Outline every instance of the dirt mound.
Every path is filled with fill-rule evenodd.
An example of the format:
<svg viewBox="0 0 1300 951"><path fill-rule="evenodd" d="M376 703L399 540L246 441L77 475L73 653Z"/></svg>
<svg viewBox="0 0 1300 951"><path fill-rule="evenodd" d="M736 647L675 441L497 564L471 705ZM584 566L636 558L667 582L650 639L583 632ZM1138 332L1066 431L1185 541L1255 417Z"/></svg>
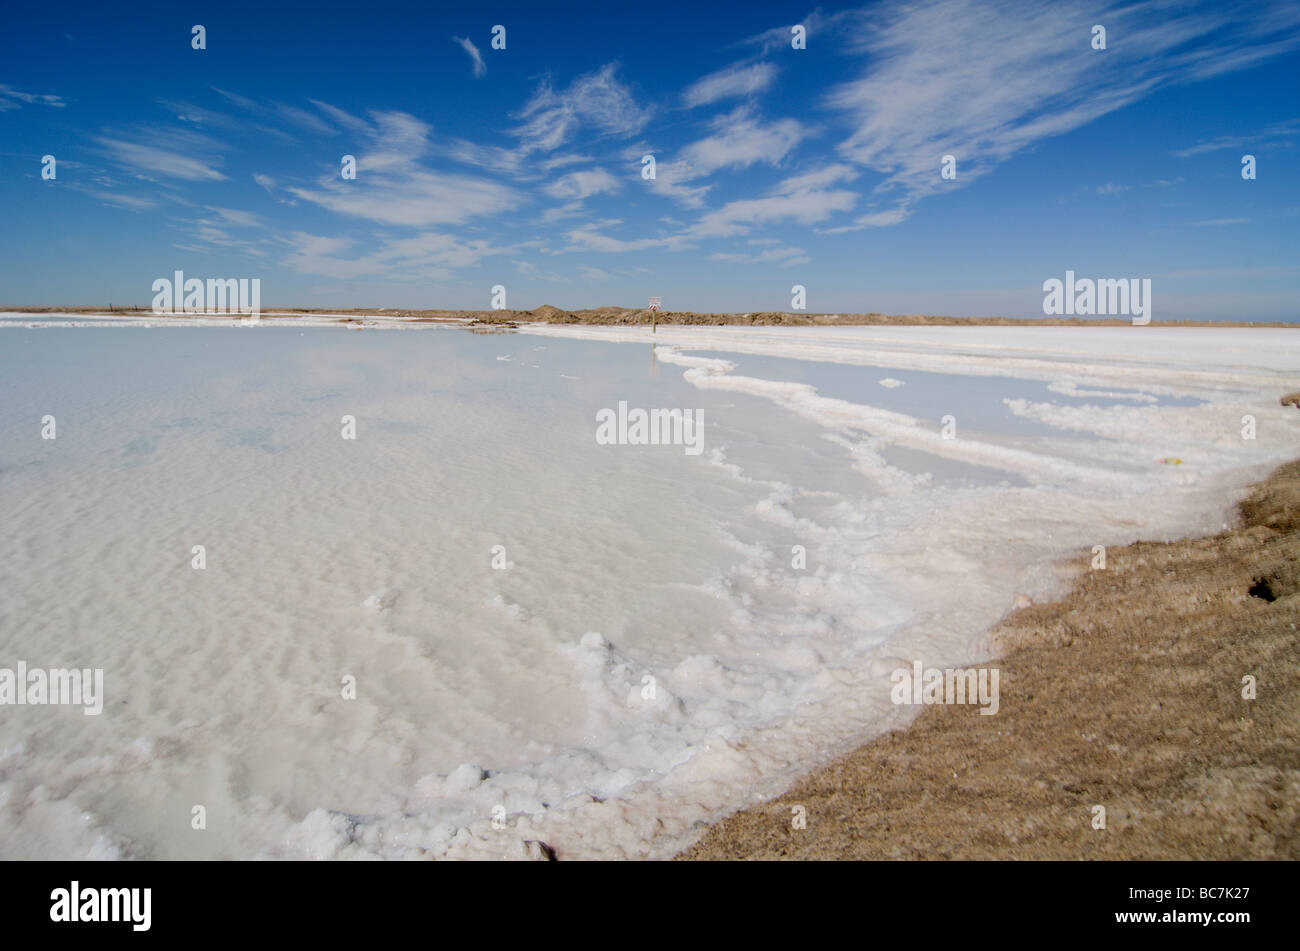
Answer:
<svg viewBox="0 0 1300 951"><path fill-rule="evenodd" d="M1295 532L1300 529L1300 460L1282 466L1265 482L1256 487L1249 497L1240 503L1239 508L1244 521L1249 526L1264 526L1280 532Z"/></svg>
<svg viewBox="0 0 1300 951"><path fill-rule="evenodd" d="M619 321L627 315L635 313L627 308L614 306L604 306L606 307L591 308L578 311L575 316L582 318L586 322Z"/></svg>

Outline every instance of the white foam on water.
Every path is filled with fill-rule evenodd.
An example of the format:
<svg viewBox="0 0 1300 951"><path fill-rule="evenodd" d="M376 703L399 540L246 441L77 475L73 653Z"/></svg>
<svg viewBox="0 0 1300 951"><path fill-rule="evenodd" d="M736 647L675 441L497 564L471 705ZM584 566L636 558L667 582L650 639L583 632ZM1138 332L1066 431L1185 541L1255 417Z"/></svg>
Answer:
<svg viewBox="0 0 1300 951"><path fill-rule="evenodd" d="M1060 557L1081 548L1218 530L1243 486L1300 448L1300 415L1276 401L1300 356L1300 337L1283 331L1017 328L608 328L528 326L548 340L543 376L510 357L521 339L436 329L368 334L297 333L294 329L239 333L217 321L190 334L11 328L0 346L8 414L0 425L7 531L0 539L0 663L105 668L105 711L7 706L0 717L0 854L5 857L536 858L544 841L563 857L666 857L691 842L703 823L783 788L798 774L915 714L889 702L889 672L915 660L943 668L987 659L986 631L1023 593L1039 601L1064 590ZM595 412L618 404L704 410L704 454L686 457L677 447L597 445ZM826 365L864 367L860 399L825 394ZM1001 394L1001 412L967 426L973 379ZM813 366L799 381L774 376L755 357L795 358ZM42 415L58 417L58 440L39 439ZM357 440L340 438L341 415L357 417ZM906 378L898 389L876 386L885 368ZM1257 417L1257 439L1240 438L1242 415ZM190 568L194 544L206 546L207 569ZM192 828L194 806L205 807L207 829ZM943 437L943 415L956 417L955 439Z"/></svg>

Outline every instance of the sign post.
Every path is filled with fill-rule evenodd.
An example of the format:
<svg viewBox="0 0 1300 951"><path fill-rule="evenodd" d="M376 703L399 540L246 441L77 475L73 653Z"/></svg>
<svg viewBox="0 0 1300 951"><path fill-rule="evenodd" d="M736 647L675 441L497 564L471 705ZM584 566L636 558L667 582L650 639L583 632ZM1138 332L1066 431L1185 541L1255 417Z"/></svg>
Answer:
<svg viewBox="0 0 1300 951"><path fill-rule="evenodd" d="M657 297L650 297L648 303L648 308L651 313L652 319L652 334L657 332L657 313L661 308L661 298Z"/></svg>

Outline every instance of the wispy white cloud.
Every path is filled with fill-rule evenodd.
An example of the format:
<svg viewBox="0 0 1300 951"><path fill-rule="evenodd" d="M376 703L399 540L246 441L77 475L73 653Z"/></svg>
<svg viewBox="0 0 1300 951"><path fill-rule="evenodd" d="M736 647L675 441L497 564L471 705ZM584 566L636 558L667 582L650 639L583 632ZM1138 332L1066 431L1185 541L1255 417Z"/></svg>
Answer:
<svg viewBox="0 0 1300 951"><path fill-rule="evenodd" d="M537 280L560 283L569 283L572 279L552 271L542 271L534 262L526 260L516 260L512 262L519 274L531 280Z"/></svg>
<svg viewBox="0 0 1300 951"><path fill-rule="evenodd" d="M542 189L552 197L562 199L581 200L595 194L619 190L620 182L611 174L600 167L568 173Z"/></svg>
<svg viewBox="0 0 1300 951"><path fill-rule="evenodd" d="M376 250L360 255L353 254L357 244L349 238L296 232L287 236L291 249L282 263L284 267L302 274L343 279L366 277L411 281L439 280L449 277L458 269L476 265L485 257L503 253L509 249L496 248L484 240L464 240L444 233L429 232L406 238L385 240Z"/></svg>
<svg viewBox="0 0 1300 951"><path fill-rule="evenodd" d="M338 130L309 111L282 103L275 103L274 108L281 118L302 129L323 136L333 136L338 134Z"/></svg>
<svg viewBox="0 0 1300 951"><path fill-rule="evenodd" d="M683 163L666 163L658 170L656 179L647 182L650 190L687 208L700 208L704 206L706 197L711 189L712 185L693 185L687 184L692 178L691 169Z"/></svg>
<svg viewBox="0 0 1300 951"><path fill-rule="evenodd" d="M624 253L664 247L669 243L665 238L649 238L626 240L611 236L599 231L597 225L588 225L565 234L573 249L612 253Z"/></svg>
<svg viewBox="0 0 1300 951"><path fill-rule="evenodd" d="M306 132L322 136L333 136L338 134L338 130L333 126L316 115L306 110L280 102L274 101L263 103L216 86L209 87L240 110L269 122L271 128L280 128L286 123Z"/></svg>
<svg viewBox="0 0 1300 951"><path fill-rule="evenodd" d="M794 118L765 122L753 117L749 110L743 107L729 114L716 117L712 123L715 133L688 145L679 153L677 162L691 179L702 177L724 168L743 169L758 163L777 166L811 131ZM675 163L666 163L672 169Z"/></svg>
<svg viewBox="0 0 1300 951"><path fill-rule="evenodd" d="M201 133L188 130L166 130L146 128L124 134L109 133L94 139L112 161L142 177L160 176L167 178L193 182L225 180L225 176L214 167L220 163L221 145Z"/></svg>
<svg viewBox="0 0 1300 951"><path fill-rule="evenodd" d="M208 131L214 131L228 137L246 136L250 130L288 142L294 142L296 138L281 127L281 118L267 111L259 113L268 121L250 123L249 116L229 114L184 101L162 99L157 102L174 115L177 120L191 126ZM328 134L335 134L331 128Z"/></svg>
<svg viewBox="0 0 1300 951"><path fill-rule="evenodd" d="M512 180L523 182L542 179L557 169L576 164L593 162L592 156L568 152L554 154L544 157L534 154L531 149L522 146L511 148L481 145L458 137L433 143L433 151L458 163L472 167L479 171L488 171L510 176Z"/></svg>
<svg viewBox="0 0 1300 951"><path fill-rule="evenodd" d="M749 108L743 106L711 120L712 134L692 142L656 163L656 178L648 183L652 191L690 208L702 208L712 185L694 183L722 170L742 170L757 164L779 166L812 131L797 120L785 119L768 122L754 116Z"/></svg>
<svg viewBox="0 0 1300 951"><path fill-rule="evenodd" d="M847 164L834 163L814 170L790 177L784 180L780 187L787 192L791 193L813 189L825 188L831 185L853 180L859 176L859 172Z"/></svg>
<svg viewBox="0 0 1300 951"><path fill-rule="evenodd" d="M826 168L785 179L764 197L731 201L719 209L706 213L683 233L687 238L726 237L745 234L754 226L790 220L808 226L820 223L836 213L851 210L858 198L857 193L843 189L828 188L853 173L845 166L833 165Z"/></svg>
<svg viewBox="0 0 1300 951"><path fill-rule="evenodd" d="M558 221L582 216L586 210L585 204L581 200L569 202L563 205L547 209L542 214L539 220L543 224L551 224Z"/></svg>
<svg viewBox="0 0 1300 951"><path fill-rule="evenodd" d="M703 77L688 87L681 95L686 108L693 108L727 99L752 95L768 88L775 78L777 71L775 65L769 62L744 63L737 63Z"/></svg>
<svg viewBox="0 0 1300 951"><path fill-rule="evenodd" d="M890 209L873 211L860 216L851 224L822 230L823 234L834 234L873 228L888 227L902 222L910 216L912 210L905 206L898 206Z"/></svg>
<svg viewBox="0 0 1300 951"><path fill-rule="evenodd" d="M430 150L429 125L403 112L372 112L365 132L368 148L357 152L357 178L346 182L333 172L313 186L286 186L289 193L335 212L384 224L419 228L462 223L471 218L502 212L517 205L523 198L513 188L487 178L432 170L420 161Z"/></svg>
<svg viewBox="0 0 1300 951"><path fill-rule="evenodd" d="M353 134L369 134L372 130L371 124L331 104L311 98L310 103L327 116L337 126Z"/></svg>
<svg viewBox="0 0 1300 951"><path fill-rule="evenodd" d="M851 35L868 22L868 9L843 10L827 14L818 8L811 11L797 21L797 25L803 26L806 45L809 50L816 49L833 53L842 51L846 48L842 38L847 34ZM791 49L794 23L773 28L742 40L740 45L757 46L764 52Z"/></svg>
<svg viewBox="0 0 1300 951"><path fill-rule="evenodd" d="M622 219L608 219L589 223L566 233L565 237L569 242L566 251L592 251L604 253L625 253L660 248L671 250L687 250L694 247L684 236L678 235L623 239L607 234L607 229L623 224Z"/></svg>
<svg viewBox="0 0 1300 951"><path fill-rule="evenodd" d="M452 36L452 39L470 56L472 64L472 73L475 78L480 78L486 75L487 69L480 50L469 38Z"/></svg>
<svg viewBox="0 0 1300 951"><path fill-rule="evenodd" d="M241 109L247 112L260 113L266 111L257 101L212 85L208 86L232 104Z"/></svg>
<svg viewBox="0 0 1300 951"><path fill-rule="evenodd" d="M21 108L24 104L33 104L44 105L59 108L63 108L67 105L60 96L49 94L40 94L28 93L14 88L6 84L0 83L0 112L9 111Z"/></svg>
<svg viewBox="0 0 1300 951"><path fill-rule="evenodd" d="M1290 144L1290 140L1300 134L1300 118L1294 118L1271 126L1257 134L1245 136L1221 136L1183 149L1175 150L1171 153L1176 157L1185 158L1208 152L1228 149L1237 150L1277 144Z"/></svg>
<svg viewBox="0 0 1300 951"><path fill-rule="evenodd" d="M854 131L839 147L840 157L884 175L879 191L897 193L900 210L952 183L939 179L941 156L952 153L959 163L958 185L971 182L1014 155L1047 138L1069 132L1166 86L1254 65L1300 45L1300 5L1268 2L1245 18L1206 2L1175 9L1160 0L1063 5L1045 0L920 0L906 5L872 9L842 37L848 49L866 57L862 74L829 90L825 104L845 115ZM1092 24L1107 27L1108 50L1090 48Z"/></svg>
<svg viewBox="0 0 1300 951"><path fill-rule="evenodd" d="M217 215L220 220L226 224L247 228L266 228L265 223L254 213L242 210L211 206L206 206L206 210Z"/></svg>
<svg viewBox="0 0 1300 951"><path fill-rule="evenodd" d="M514 178L541 177L540 167L530 160L530 152L523 148L508 148L492 145L483 145L459 138L451 138L434 146L447 158L480 171L509 175Z"/></svg>
<svg viewBox="0 0 1300 951"><path fill-rule="evenodd" d="M370 111L372 123L367 132L370 148L358 152L358 174L365 172L370 173L392 170L398 172L412 168L417 160L431 152L429 138L431 126L410 114L398 111Z"/></svg>
<svg viewBox="0 0 1300 951"><path fill-rule="evenodd" d="M581 125L587 125L602 134L616 136L637 134L650 120L654 110L638 103L627 86L617 78L617 64L608 64L598 70L578 78L566 89L557 92L548 81L542 84L517 116L523 121L513 130L525 152L553 151L568 141Z"/></svg>
<svg viewBox="0 0 1300 951"><path fill-rule="evenodd" d="M462 223L473 217L495 214L513 207L518 200L513 189L489 180L470 176L420 170L408 170L396 175L359 175L356 181L338 181L331 179L315 187L289 187L289 193L335 212L383 224L416 227Z"/></svg>
<svg viewBox="0 0 1300 951"><path fill-rule="evenodd" d="M139 212L155 209L160 205L156 199L150 197L131 195L111 190L82 187L78 189L95 199L127 210Z"/></svg>
<svg viewBox="0 0 1300 951"><path fill-rule="evenodd" d="M764 250L753 252L719 252L709 255L710 260L732 263L757 264L772 264L782 268L794 267L811 262L811 257L801 248L782 246L779 241L771 239L758 241L752 240L748 244L764 247Z"/></svg>

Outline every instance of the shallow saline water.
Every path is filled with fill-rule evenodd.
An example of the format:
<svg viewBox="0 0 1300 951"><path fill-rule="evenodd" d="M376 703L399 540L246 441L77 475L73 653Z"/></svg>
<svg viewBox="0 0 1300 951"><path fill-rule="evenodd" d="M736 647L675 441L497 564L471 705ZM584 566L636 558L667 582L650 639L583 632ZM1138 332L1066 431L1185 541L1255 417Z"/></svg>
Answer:
<svg viewBox="0 0 1300 951"><path fill-rule="evenodd" d="M0 706L0 858L522 858L539 839L566 857L667 857L691 842L703 823L785 787L796 775L915 714L890 702L888 673L915 660L945 667L987 660L986 632L1021 593L1049 598L1069 582L1060 559L1081 549L1220 529L1244 486L1300 450L1300 412L1277 404L1300 364L1300 334L1277 330L990 328L606 328L532 327L522 334L474 335L453 327L347 329L265 319L256 328L0 315L0 666L103 668L104 709L97 717L68 706ZM702 448L598 444L597 412L627 406L702 411ZM343 416L356 417L356 439L343 439ZM56 439L41 438L45 416L55 417ZM1244 415L1255 417L1255 439L1242 438Z"/></svg>

